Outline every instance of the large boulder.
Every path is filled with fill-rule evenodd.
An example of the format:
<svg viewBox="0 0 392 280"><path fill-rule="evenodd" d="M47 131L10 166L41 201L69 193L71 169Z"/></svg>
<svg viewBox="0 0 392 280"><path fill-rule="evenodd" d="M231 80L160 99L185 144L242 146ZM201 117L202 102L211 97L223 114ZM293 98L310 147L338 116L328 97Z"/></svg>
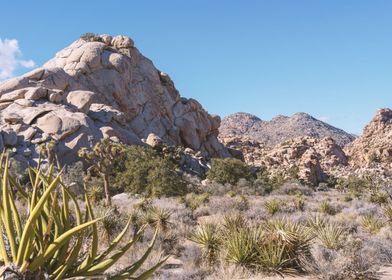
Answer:
<svg viewBox="0 0 392 280"><path fill-rule="evenodd" d="M65 163L71 163L77 160L77 151L80 147L92 145L105 136L129 144L143 144L142 139L147 139L149 135L154 135L167 145L188 147L199 152L205 157L223 157L230 156L227 149L217 140L220 119L209 115L196 100L182 98L168 75L156 69L152 62L140 53L130 38L123 36L102 35L91 38L79 39L66 48L57 53L55 57L39 68L19 77L0 83L0 130L4 132L2 135L3 145L15 147L18 158L28 155L27 160L35 160L38 156L38 145L53 140L57 143L57 151L60 159Z"/></svg>

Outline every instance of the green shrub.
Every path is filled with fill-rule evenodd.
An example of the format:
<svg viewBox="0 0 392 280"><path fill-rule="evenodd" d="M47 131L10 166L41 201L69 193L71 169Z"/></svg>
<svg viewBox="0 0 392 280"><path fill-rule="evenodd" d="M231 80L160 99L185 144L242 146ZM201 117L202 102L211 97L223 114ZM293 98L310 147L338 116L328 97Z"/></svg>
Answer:
<svg viewBox="0 0 392 280"><path fill-rule="evenodd" d="M257 178L256 183L263 185L266 189L266 193L268 193L274 190L278 189L282 186L290 179L285 176L283 172L279 172L277 173L271 174L266 170L262 170L257 173ZM291 178L294 179L296 178Z"/></svg>
<svg viewBox="0 0 392 280"><path fill-rule="evenodd" d="M232 158L228 158L226 159L212 159L212 165L211 169L207 172L207 178L221 184L225 184L228 183L234 185L238 183L241 178L247 179L251 179L251 171L249 166L245 163L240 160Z"/></svg>
<svg viewBox="0 0 392 280"><path fill-rule="evenodd" d="M182 176L178 173L174 164L169 158L163 158L154 150L140 146L135 145L125 147L125 158L121 167L115 176L115 182L118 187L125 190L127 192L141 194L152 197L181 195L186 193L186 183Z"/></svg>
<svg viewBox="0 0 392 280"><path fill-rule="evenodd" d="M368 178L362 178L357 176L351 175L346 178L343 177L336 180L336 188L341 191L347 191L357 197L361 196L362 193L366 190L367 190L371 189L372 185Z"/></svg>

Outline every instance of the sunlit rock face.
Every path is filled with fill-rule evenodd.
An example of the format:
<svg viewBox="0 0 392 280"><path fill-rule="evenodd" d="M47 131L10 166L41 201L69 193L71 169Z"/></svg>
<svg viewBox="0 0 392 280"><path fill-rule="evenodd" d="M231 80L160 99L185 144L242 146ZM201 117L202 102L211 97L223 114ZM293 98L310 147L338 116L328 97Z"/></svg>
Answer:
<svg viewBox="0 0 392 280"><path fill-rule="evenodd" d="M152 62L140 53L130 38L123 36L100 35L87 37L78 40L56 54L56 56L41 67L20 77L13 78L0 84L0 127L1 131L0 146L13 147L15 158L31 160L37 158L39 144L54 140L59 158L64 164L77 160L77 152L81 147L90 146L105 137L128 144L143 144L148 135L153 133L169 145L180 145L199 152L206 157L224 157L229 155L225 147L217 140L220 118L208 114L196 100L182 98L168 75L155 68Z"/></svg>

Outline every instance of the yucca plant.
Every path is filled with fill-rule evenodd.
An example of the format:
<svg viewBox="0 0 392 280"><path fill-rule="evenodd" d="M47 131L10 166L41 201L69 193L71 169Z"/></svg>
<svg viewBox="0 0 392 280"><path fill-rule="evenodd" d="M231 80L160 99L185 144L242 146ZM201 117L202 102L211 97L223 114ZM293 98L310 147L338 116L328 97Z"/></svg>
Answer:
<svg viewBox="0 0 392 280"><path fill-rule="evenodd" d="M232 231L236 231L242 228L247 228L249 224L245 217L242 215L238 213L233 214L227 215L223 217L223 227L224 227L226 231L230 232Z"/></svg>
<svg viewBox="0 0 392 280"><path fill-rule="evenodd" d="M264 207L268 214L273 215L280 211L280 207L281 203L280 201L276 199L272 199L272 200L267 201L264 203Z"/></svg>
<svg viewBox="0 0 392 280"><path fill-rule="evenodd" d="M198 244L202 250L203 256L206 260L207 264L211 266L215 264L220 251L221 251L221 243L222 245L221 236L221 232L216 224L204 224L206 225L201 225L194 231L189 235L188 239Z"/></svg>
<svg viewBox="0 0 392 280"><path fill-rule="evenodd" d="M293 205L294 209L299 211L303 212L305 208L305 203L304 199L300 196L298 196L294 198L292 204L293 202Z"/></svg>
<svg viewBox="0 0 392 280"><path fill-rule="evenodd" d="M249 227L245 226L240 228L228 230L224 233L223 240L223 246L225 250L225 258L227 262L243 267L253 267L257 253L257 245L261 237L261 231L256 227Z"/></svg>
<svg viewBox="0 0 392 280"><path fill-rule="evenodd" d="M336 214L336 210L335 209L328 201L325 200L321 202L319 206L319 211L322 213L330 215L334 215Z"/></svg>
<svg viewBox="0 0 392 280"><path fill-rule="evenodd" d="M99 241L97 223L103 218L96 218L87 195L85 197L86 212L83 214L77 201L73 195L63 183L60 175L55 175L55 167L51 166L46 174L40 169L29 168L28 172L32 189L24 188L9 175L8 160L6 158L2 171L0 214L0 276L4 279L51 279L58 280L73 277L88 277L102 275L120 259L142 236L144 227L132 239L119 248L119 245L130 226L130 220L122 231L111 243L107 249L99 250ZM118 280L131 278L136 279L145 279L150 276L165 262L166 257L146 271L136 276L139 270L152 251L157 238L158 230L156 230L154 236L142 257L137 261L115 275L107 275L109 279ZM14 200L15 193L19 194L25 202L28 214L25 222L22 221ZM71 204L73 206L74 218L71 214ZM84 250L83 243L90 245ZM2 157L0 163L4 163Z"/></svg>
<svg viewBox="0 0 392 280"><path fill-rule="evenodd" d="M384 222L378 218L372 215L367 215L363 217L361 223L362 228L369 232L370 233L378 233L384 225Z"/></svg>
<svg viewBox="0 0 392 280"><path fill-rule="evenodd" d="M295 222L285 219L278 219L270 220L264 225L266 232L265 247L271 249L271 257L276 257L279 250L284 247L283 254L281 260L282 264L279 266L282 268L287 268L287 273L293 270L300 271L305 270L305 262L308 262L311 258L311 243L314 238L314 236L309 228L297 222ZM263 257L267 256L265 251Z"/></svg>
<svg viewBox="0 0 392 280"><path fill-rule="evenodd" d="M337 223L331 222L326 218L319 216L317 216L312 219L308 221L309 226L315 236L322 244L325 248L332 249L338 249L342 246L347 233L346 229Z"/></svg>
<svg viewBox="0 0 392 280"><path fill-rule="evenodd" d="M295 270L289 266L292 261L286 253L287 248L285 243L281 242L265 242L262 246L256 247L257 252L256 259L256 268L262 271L269 273L273 273L278 274L283 277L283 274L290 274L295 272Z"/></svg>
<svg viewBox="0 0 392 280"><path fill-rule="evenodd" d="M388 206L384 208L384 216L389 220L387 221L392 222L392 206L389 206L388 204Z"/></svg>
<svg viewBox="0 0 392 280"><path fill-rule="evenodd" d="M150 206L147 210L143 218L144 222L152 227L157 228L163 231L164 232L166 232L170 224L171 224L170 220L171 214L172 216L172 211L158 207L154 206Z"/></svg>

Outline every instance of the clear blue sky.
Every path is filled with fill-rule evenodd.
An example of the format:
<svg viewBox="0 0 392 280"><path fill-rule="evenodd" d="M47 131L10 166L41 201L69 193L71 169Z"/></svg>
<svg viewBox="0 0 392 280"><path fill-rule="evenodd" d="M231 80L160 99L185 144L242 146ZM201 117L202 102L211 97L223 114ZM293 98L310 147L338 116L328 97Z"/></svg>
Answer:
<svg viewBox="0 0 392 280"><path fill-rule="evenodd" d="M251 112L263 119L269 119L278 114L290 115L302 110L350 132L361 133L363 127L373 116L376 109L392 106L392 0L277 0L231 1L227 0L109 1L47 1L2 1L0 5L0 38L17 39L24 58L34 60L39 66L85 32L123 34L132 37L140 51L155 62L157 67L171 76L182 95L198 99L209 112L224 116L237 111ZM21 69L14 74L25 71Z"/></svg>

